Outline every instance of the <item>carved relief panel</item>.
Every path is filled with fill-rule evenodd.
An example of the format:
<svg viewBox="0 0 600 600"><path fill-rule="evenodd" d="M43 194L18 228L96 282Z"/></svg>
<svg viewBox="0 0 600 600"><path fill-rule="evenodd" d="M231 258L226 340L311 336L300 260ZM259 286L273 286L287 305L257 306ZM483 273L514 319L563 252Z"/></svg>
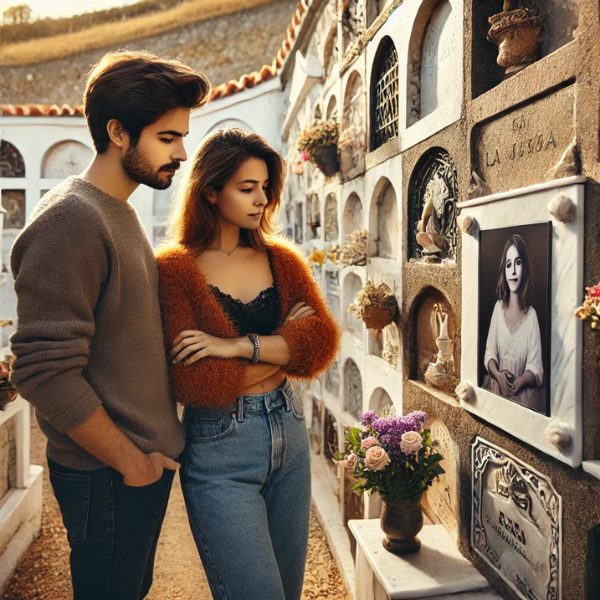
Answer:
<svg viewBox="0 0 600 600"><path fill-rule="evenodd" d="M357 44L360 38L364 34L365 28L364 0L341 0L342 20L343 51L345 56Z"/></svg>
<svg viewBox="0 0 600 600"><path fill-rule="evenodd" d="M456 220L457 214L456 204L458 193L456 170L450 155L444 150L438 148L428 152L417 165L410 186L410 217L409 222L411 243L409 249L409 259L415 259L427 262L440 262L445 259L455 260L457 244Z"/></svg>
<svg viewBox="0 0 600 600"><path fill-rule="evenodd" d="M562 500L555 490L551 480L499 447L477 437L472 447L473 494L472 499L472 546L486 560L523 600L560 600L562 596L561 582L562 560Z"/></svg>

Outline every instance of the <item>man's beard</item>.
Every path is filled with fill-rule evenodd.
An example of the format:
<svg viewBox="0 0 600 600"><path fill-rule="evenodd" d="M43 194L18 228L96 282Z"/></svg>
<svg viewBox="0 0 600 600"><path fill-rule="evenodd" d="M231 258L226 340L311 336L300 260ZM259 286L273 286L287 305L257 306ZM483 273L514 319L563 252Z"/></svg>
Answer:
<svg viewBox="0 0 600 600"><path fill-rule="evenodd" d="M147 156L140 152L136 146L130 146L126 152L122 160L122 166L127 176L133 181L137 183L146 185L154 189L163 190L168 188L172 184L173 174L166 178L161 178L160 172L166 170L177 170L180 166L180 161L175 161L156 170Z"/></svg>

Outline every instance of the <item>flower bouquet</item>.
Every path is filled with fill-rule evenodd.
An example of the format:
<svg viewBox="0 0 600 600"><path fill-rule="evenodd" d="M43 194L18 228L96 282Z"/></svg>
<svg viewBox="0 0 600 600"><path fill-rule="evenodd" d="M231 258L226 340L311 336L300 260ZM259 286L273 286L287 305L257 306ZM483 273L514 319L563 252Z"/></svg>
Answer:
<svg viewBox="0 0 600 600"><path fill-rule="evenodd" d="M373 411L365 412L362 418L362 428L352 428L348 438L348 453L346 457L335 457L346 467L352 469L353 476L358 480L351 490L366 491L369 495L377 491L382 499L381 527L386 535L382 543L386 549L397 554L408 554L419 550L420 542L416 536L424 524L419 502L423 493L444 470L440 464L444 457L435 449L436 444L431 438L429 430L424 428L427 416L423 411L415 411L403 417L384 410L380 417Z"/></svg>
<svg viewBox="0 0 600 600"><path fill-rule="evenodd" d="M357 320L362 318L368 329L374 329L379 331L396 320L398 313L398 304L396 299L389 287L383 283L376 287L371 279L368 279L366 283L358 293L353 303L348 307L347 311L354 313Z"/></svg>
<svg viewBox="0 0 600 600"><path fill-rule="evenodd" d="M339 134L338 123L334 120L327 121L316 119L309 128L303 131L297 143L297 149L304 160L309 160L318 166L328 178L332 176L339 170L339 165L337 159L337 145Z"/></svg>
<svg viewBox="0 0 600 600"><path fill-rule="evenodd" d="M335 259L331 258L332 262L339 265L339 269L348 266L362 266L366 265L367 253L367 231L364 229L352 232L349 236L349 240L340 247L334 246L331 251L335 253Z"/></svg>
<svg viewBox="0 0 600 600"><path fill-rule="evenodd" d="M600 321L600 283L597 285L585 288L587 293L584 299L583 305L575 310L574 316L582 320L591 320L591 325L592 329L597 329Z"/></svg>

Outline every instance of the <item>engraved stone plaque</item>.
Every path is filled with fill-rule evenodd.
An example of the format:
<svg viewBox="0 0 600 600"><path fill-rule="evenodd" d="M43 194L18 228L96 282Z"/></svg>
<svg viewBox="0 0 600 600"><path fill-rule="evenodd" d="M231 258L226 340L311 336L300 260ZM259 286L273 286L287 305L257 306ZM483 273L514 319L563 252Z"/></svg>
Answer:
<svg viewBox="0 0 600 600"><path fill-rule="evenodd" d="M574 86L570 86L524 107L513 111L493 121L481 126L476 136L474 147L475 170L490 187L494 194L543 182L547 171L558 163L563 153L575 136L574 121L574 107L575 97Z"/></svg>
<svg viewBox="0 0 600 600"><path fill-rule="evenodd" d="M472 546L508 583L522 600L561 600L562 500L554 488L550 479L530 467L502 449L478 437L472 445L473 498L472 515Z"/></svg>
<svg viewBox="0 0 600 600"><path fill-rule="evenodd" d="M456 541L458 539L459 521L459 456L457 447L444 423L436 416L432 416L426 425L430 430L432 439L438 444L437 448L444 458L440 463L445 472L436 478L426 494L426 515L435 523L440 522ZM429 516L429 510L433 513L434 519Z"/></svg>

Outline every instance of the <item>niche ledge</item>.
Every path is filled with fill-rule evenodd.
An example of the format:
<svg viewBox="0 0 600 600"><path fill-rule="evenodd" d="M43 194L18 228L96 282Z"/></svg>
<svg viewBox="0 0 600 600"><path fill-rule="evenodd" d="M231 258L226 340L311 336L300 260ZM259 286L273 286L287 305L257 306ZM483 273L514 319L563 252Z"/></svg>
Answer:
<svg viewBox="0 0 600 600"><path fill-rule="evenodd" d="M409 383L419 389L426 392L431 395L435 397L445 403L456 408L460 408L460 403L458 399L452 396L441 391L428 386L423 383L419 381L408 379Z"/></svg>

